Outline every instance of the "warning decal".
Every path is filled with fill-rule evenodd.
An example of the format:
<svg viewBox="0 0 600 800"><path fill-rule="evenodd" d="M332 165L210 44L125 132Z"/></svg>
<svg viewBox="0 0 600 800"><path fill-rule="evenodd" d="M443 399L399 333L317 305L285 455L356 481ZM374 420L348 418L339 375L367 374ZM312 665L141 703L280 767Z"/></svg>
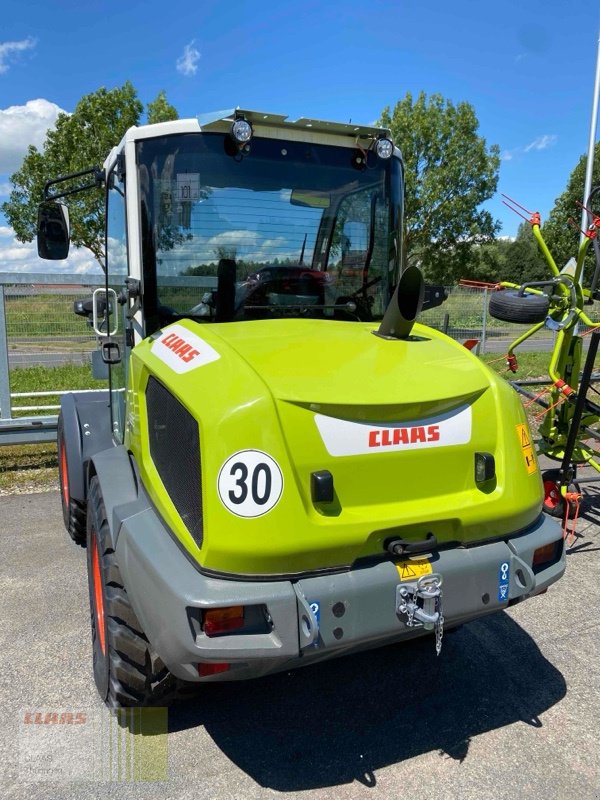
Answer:
<svg viewBox="0 0 600 800"><path fill-rule="evenodd" d="M432 573L432 565L426 558L409 560L396 563L396 567L401 581L414 579L426 574Z"/></svg>
<svg viewBox="0 0 600 800"><path fill-rule="evenodd" d="M516 426L517 433L521 447L523 456L528 474L536 472L537 468L537 464L530 436L527 426L524 424L520 424Z"/></svg>

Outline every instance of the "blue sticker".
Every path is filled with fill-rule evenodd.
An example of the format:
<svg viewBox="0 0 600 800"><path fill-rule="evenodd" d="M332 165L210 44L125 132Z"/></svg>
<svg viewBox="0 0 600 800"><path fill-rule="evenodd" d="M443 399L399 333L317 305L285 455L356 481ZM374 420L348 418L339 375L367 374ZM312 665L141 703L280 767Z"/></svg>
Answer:
<svg viewBox="0 0 600 800"><path fill-rule="evenodd" d="M320 601L309 601L309 605L312 612L316 620L318 626L320 626Z"/></svg>
<svg viewBox="0 0 600 800"><path fill-rule="evenodd" d="M498 598L499 602L506 602L509 598L509 589L510 563L505 561L500 564L499 569L499 575Z"/></svg>

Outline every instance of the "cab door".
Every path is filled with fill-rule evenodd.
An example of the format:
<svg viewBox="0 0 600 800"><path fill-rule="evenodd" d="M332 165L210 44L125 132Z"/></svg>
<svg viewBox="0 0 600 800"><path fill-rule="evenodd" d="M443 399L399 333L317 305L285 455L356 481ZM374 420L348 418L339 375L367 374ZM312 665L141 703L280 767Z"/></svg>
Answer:
<svg viewBox="0 0 600 800"><path fill-rule="evenodd" d="M119 346L111 348L111 357L108 363L112 428L114 437L118 443L122 443L124 434L125 403L131 322L128 316L128 303L115 302L117 296L108 290L113 289L118 293L123 289L129 273L125 192L125 177L119 173L118 160L107 177L106 212L106 283L108 306L108 324L112 342Z"/></svg>

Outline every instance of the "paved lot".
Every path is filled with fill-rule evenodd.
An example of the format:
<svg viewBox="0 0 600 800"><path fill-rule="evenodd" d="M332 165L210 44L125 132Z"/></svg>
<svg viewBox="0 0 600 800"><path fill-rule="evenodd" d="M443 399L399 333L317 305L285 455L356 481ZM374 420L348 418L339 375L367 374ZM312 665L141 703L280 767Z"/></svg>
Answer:
<svg viewBox="0 0 600 800"><path fill-rule="evenodd" d="M586 800L600 798L600 674L598 641L600 604L600 496L588 496L577 540L569 553L567 575L544 596L470 625L446 637L441 658L435 658L431 641L395 646L253 682L215 686L169 711L169 780L155 783L73 783L58 779L51 784L25 781L28 774L19 764L23 749L24 713L38 709L100 710L92 680L84 551L70 543L63 529L58 494L54 493L0 497L0 552L2 604L0 693L3 711L0 732L1 796L13 798L77 798L82 797L230 799L286 797L319 798L420 798ZM76 745L67 752L65 761L84 758Z"/></svg>

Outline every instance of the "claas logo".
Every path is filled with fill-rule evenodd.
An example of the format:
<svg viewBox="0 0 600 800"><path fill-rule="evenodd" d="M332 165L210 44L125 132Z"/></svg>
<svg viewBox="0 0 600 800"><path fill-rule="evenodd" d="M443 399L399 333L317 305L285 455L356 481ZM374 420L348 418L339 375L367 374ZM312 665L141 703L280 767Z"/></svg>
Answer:
<svg viewBox="0 0 600 800"><path fill-rule="evenodd" d="M369 448L404 445L431 442L436 442L440 440L439 425L430 425L428 426L422 426L390 428L385 428L377 430L371 430L369 433Z"/></svg>
<svg viewBox="0 0 600 800"><path fill-rule="evenodd" d="M87 721L87 714L83 712L48 711L25 711L23 722L26 724L47 725L72 725L85 724Z"/></svg>
<svg viewBox="0 0 600 800"><path fill-rule="evenodd" d="M196 349L182 338L175 333L171 333L161 340L163 345L164 345L175 353L184 363L188 363L198 356L200 351Z"/></svg>

